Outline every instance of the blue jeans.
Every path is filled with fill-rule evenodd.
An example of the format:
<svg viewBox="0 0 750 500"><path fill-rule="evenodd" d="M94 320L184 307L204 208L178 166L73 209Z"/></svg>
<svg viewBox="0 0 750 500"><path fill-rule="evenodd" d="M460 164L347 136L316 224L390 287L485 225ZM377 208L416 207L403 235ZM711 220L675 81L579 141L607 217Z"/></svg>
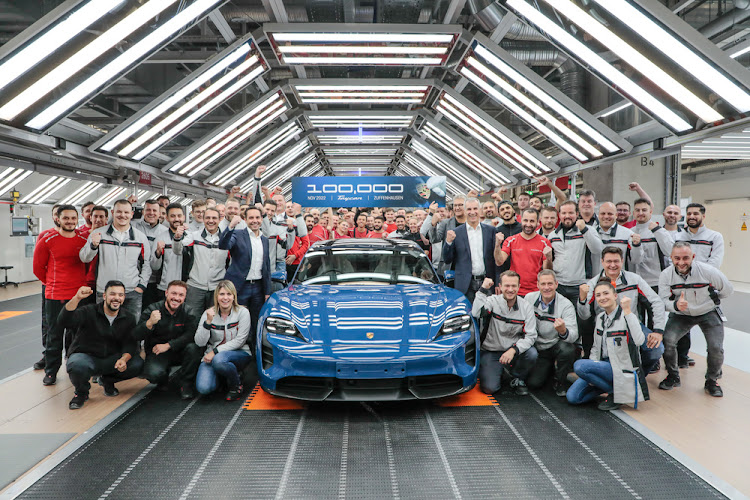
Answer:
<svg viewBox="0 0 750 500"><path fill-rule="evenodd" d="M579 359L574 364L574 371L580 377L571 386L567 392L567 398L570 404L581 404L592 400L600 394L605 392L610 393L613 391L613 374L611 364L607 361L595 361L588 359Z"/></svg>
<svg viewBox="0 0 750 500"><path fill-rule="evenodd" d="M529 373L534 366L537 360L538 354L537 350L532 345L528 350L521 354L516 354L510 365L503 365L498 361L504 352L498 351L488 351L482 350L480 353L480 366L479 375L480 389L482 392L490 394L499 391L501 387L503 369L507 368L511 376L525 381Z"/></svg>
<svg viewBox="0 0 750 500"><path fill-rule="evenodd" d="M647 340L640 346L641 364L642 371L646 377L650 372L658 363L664 353L664 342L662 342L657 346L653 348L647 348ZM647 339L649 334L653 331L641 323L642 330Z"/></svg>
<svg viewBox="0 0 750 500"><path fill-rule="evenodd" d="M248 366L252 359L251 355L247 352L242 350L234 350L230 351L222 351L215 355L211 363L201 362L197 375L196 382L196 390L202 394L209 394L215 391L217 387L217 377L221 377L225 379L229 388L236 388L240 383L239 372Z"/></svg>

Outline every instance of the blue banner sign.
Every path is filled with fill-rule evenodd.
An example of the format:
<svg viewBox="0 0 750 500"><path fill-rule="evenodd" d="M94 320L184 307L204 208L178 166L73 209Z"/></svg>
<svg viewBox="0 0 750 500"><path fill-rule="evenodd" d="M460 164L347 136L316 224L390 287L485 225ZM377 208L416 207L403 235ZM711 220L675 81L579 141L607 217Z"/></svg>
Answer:
<svg viewBox="0 0 750 500"><path fill-rule="evenodd" d="M446 176L423 176L415 177L385 176L381 177L355 176L353 177L296 177L292 179L292 200L304 207L427 207L435 201L440 206L445 206Z"/></svg>

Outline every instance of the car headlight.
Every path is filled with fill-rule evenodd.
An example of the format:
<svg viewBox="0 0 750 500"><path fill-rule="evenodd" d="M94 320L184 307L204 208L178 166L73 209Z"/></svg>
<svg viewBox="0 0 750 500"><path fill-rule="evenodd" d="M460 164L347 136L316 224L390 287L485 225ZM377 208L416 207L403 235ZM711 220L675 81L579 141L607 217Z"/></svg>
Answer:
<svg viewBox="0 0 750 500"><path fill-rule="evenodd" d="M268 317L265 323L266 330L272 333L283 335L292 336L298 336L297 330L294 323L291 321L286 319L275 317Z"/></svg>
<svg viewBox="0 0 750 500"><path fill-rule="evenodd" d="M451 317L445 321L438 336L443 335L451 334L468 330L471 328L472 323L472 319L470 315L460 315L462 316Z"/></svg>

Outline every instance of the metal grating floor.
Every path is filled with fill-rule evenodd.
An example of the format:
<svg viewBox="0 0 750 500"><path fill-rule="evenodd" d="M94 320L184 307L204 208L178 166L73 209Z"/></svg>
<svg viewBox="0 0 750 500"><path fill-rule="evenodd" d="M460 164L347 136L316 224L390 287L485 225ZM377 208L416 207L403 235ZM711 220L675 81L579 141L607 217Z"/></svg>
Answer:
<svg viewBox="0 0 750 500"><path fill-rule="evenodd" d="M116 422L24 492L20 498L65 499L128 498L173 499L184 498L317 498L399 499L596 498L692 499L723 498L717 491L616 418L593 407L572 408L548 392L522 398L503 393L495 406L441 407L429 402L389 403L311 404L300 410L245 410L242 402L230 403L208 397L182 403L175 395L152 393Z"/></svg>

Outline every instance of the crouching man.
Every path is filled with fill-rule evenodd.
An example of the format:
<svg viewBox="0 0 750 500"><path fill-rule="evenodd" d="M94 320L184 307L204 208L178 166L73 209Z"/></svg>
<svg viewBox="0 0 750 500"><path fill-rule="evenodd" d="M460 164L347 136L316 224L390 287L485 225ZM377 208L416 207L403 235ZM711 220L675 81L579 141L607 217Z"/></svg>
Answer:
<svg viewBox="0 0 750 500"><path fill-rule="evenodd" d="M538 359L528 378L528 386L533 389L542 388L546 383L554 368L554 389L557 396L564 397L567 391L567 374L573 371L573 365L578 356L577 350L575 345L579 337L575 307L570 301L557 292L558 283L554 271L548 269L538 272L537 283L539 290L526 295L524 300L533 307L536 320L538 334L535 345L538 353Z"/></svg>
<svg viewBox="0 0 750 500"><path fill-rule="evenodd" d="M203 352L193 341L199 318L189 307L184 304L187 291L187 284L181 281L171 281L167 287L165 300L153 303L145 309L141 316L141 320L135 329L134 337L138 340L144 340L146 354L143 375L149 382L157 384L157 390L167 390L170 379L169 370L171 366L180 365L180 369L170 378L179 384L181 399L191 399L195 396L194 387L197 372Z"/></svg>
<svg viewBox="0 0 750 500"><path fill-rule="evenodd" d="M115 397L120 393L115 386L116 382L133 378L140 374L144 362L137 354L137 344L132 334L136 324L136 318L122 308L126 296L125 285L119 281L110 281L105 285L103 302L79 307L79 303L93 294L93 290L86 286L79 288L76 294L63 308L58 319L60 325L73 331L72 341L66 367L71 382L75 389L75 394L69 404L71 410L80 409L89 397L90 377L100 374L105 396Z"/></svg>
<svg viewBox="0 0 750 500"><path fill-rule="evenodd" d="M485 393L494 393L500 390L504 371L511 379L511 387L517 395L529 395L525 380L537 360L537 351L534 346L537 337L536 322L532 307L524 299L517 296L520 284L520 277L515 271L505 271L500 276L501 295L492 295L493 279L485 278L480 289L476 294L472 309L472 315L478 319L485 315L489 323L488 332L481 345L479 378L481 391Z"/></svg>

